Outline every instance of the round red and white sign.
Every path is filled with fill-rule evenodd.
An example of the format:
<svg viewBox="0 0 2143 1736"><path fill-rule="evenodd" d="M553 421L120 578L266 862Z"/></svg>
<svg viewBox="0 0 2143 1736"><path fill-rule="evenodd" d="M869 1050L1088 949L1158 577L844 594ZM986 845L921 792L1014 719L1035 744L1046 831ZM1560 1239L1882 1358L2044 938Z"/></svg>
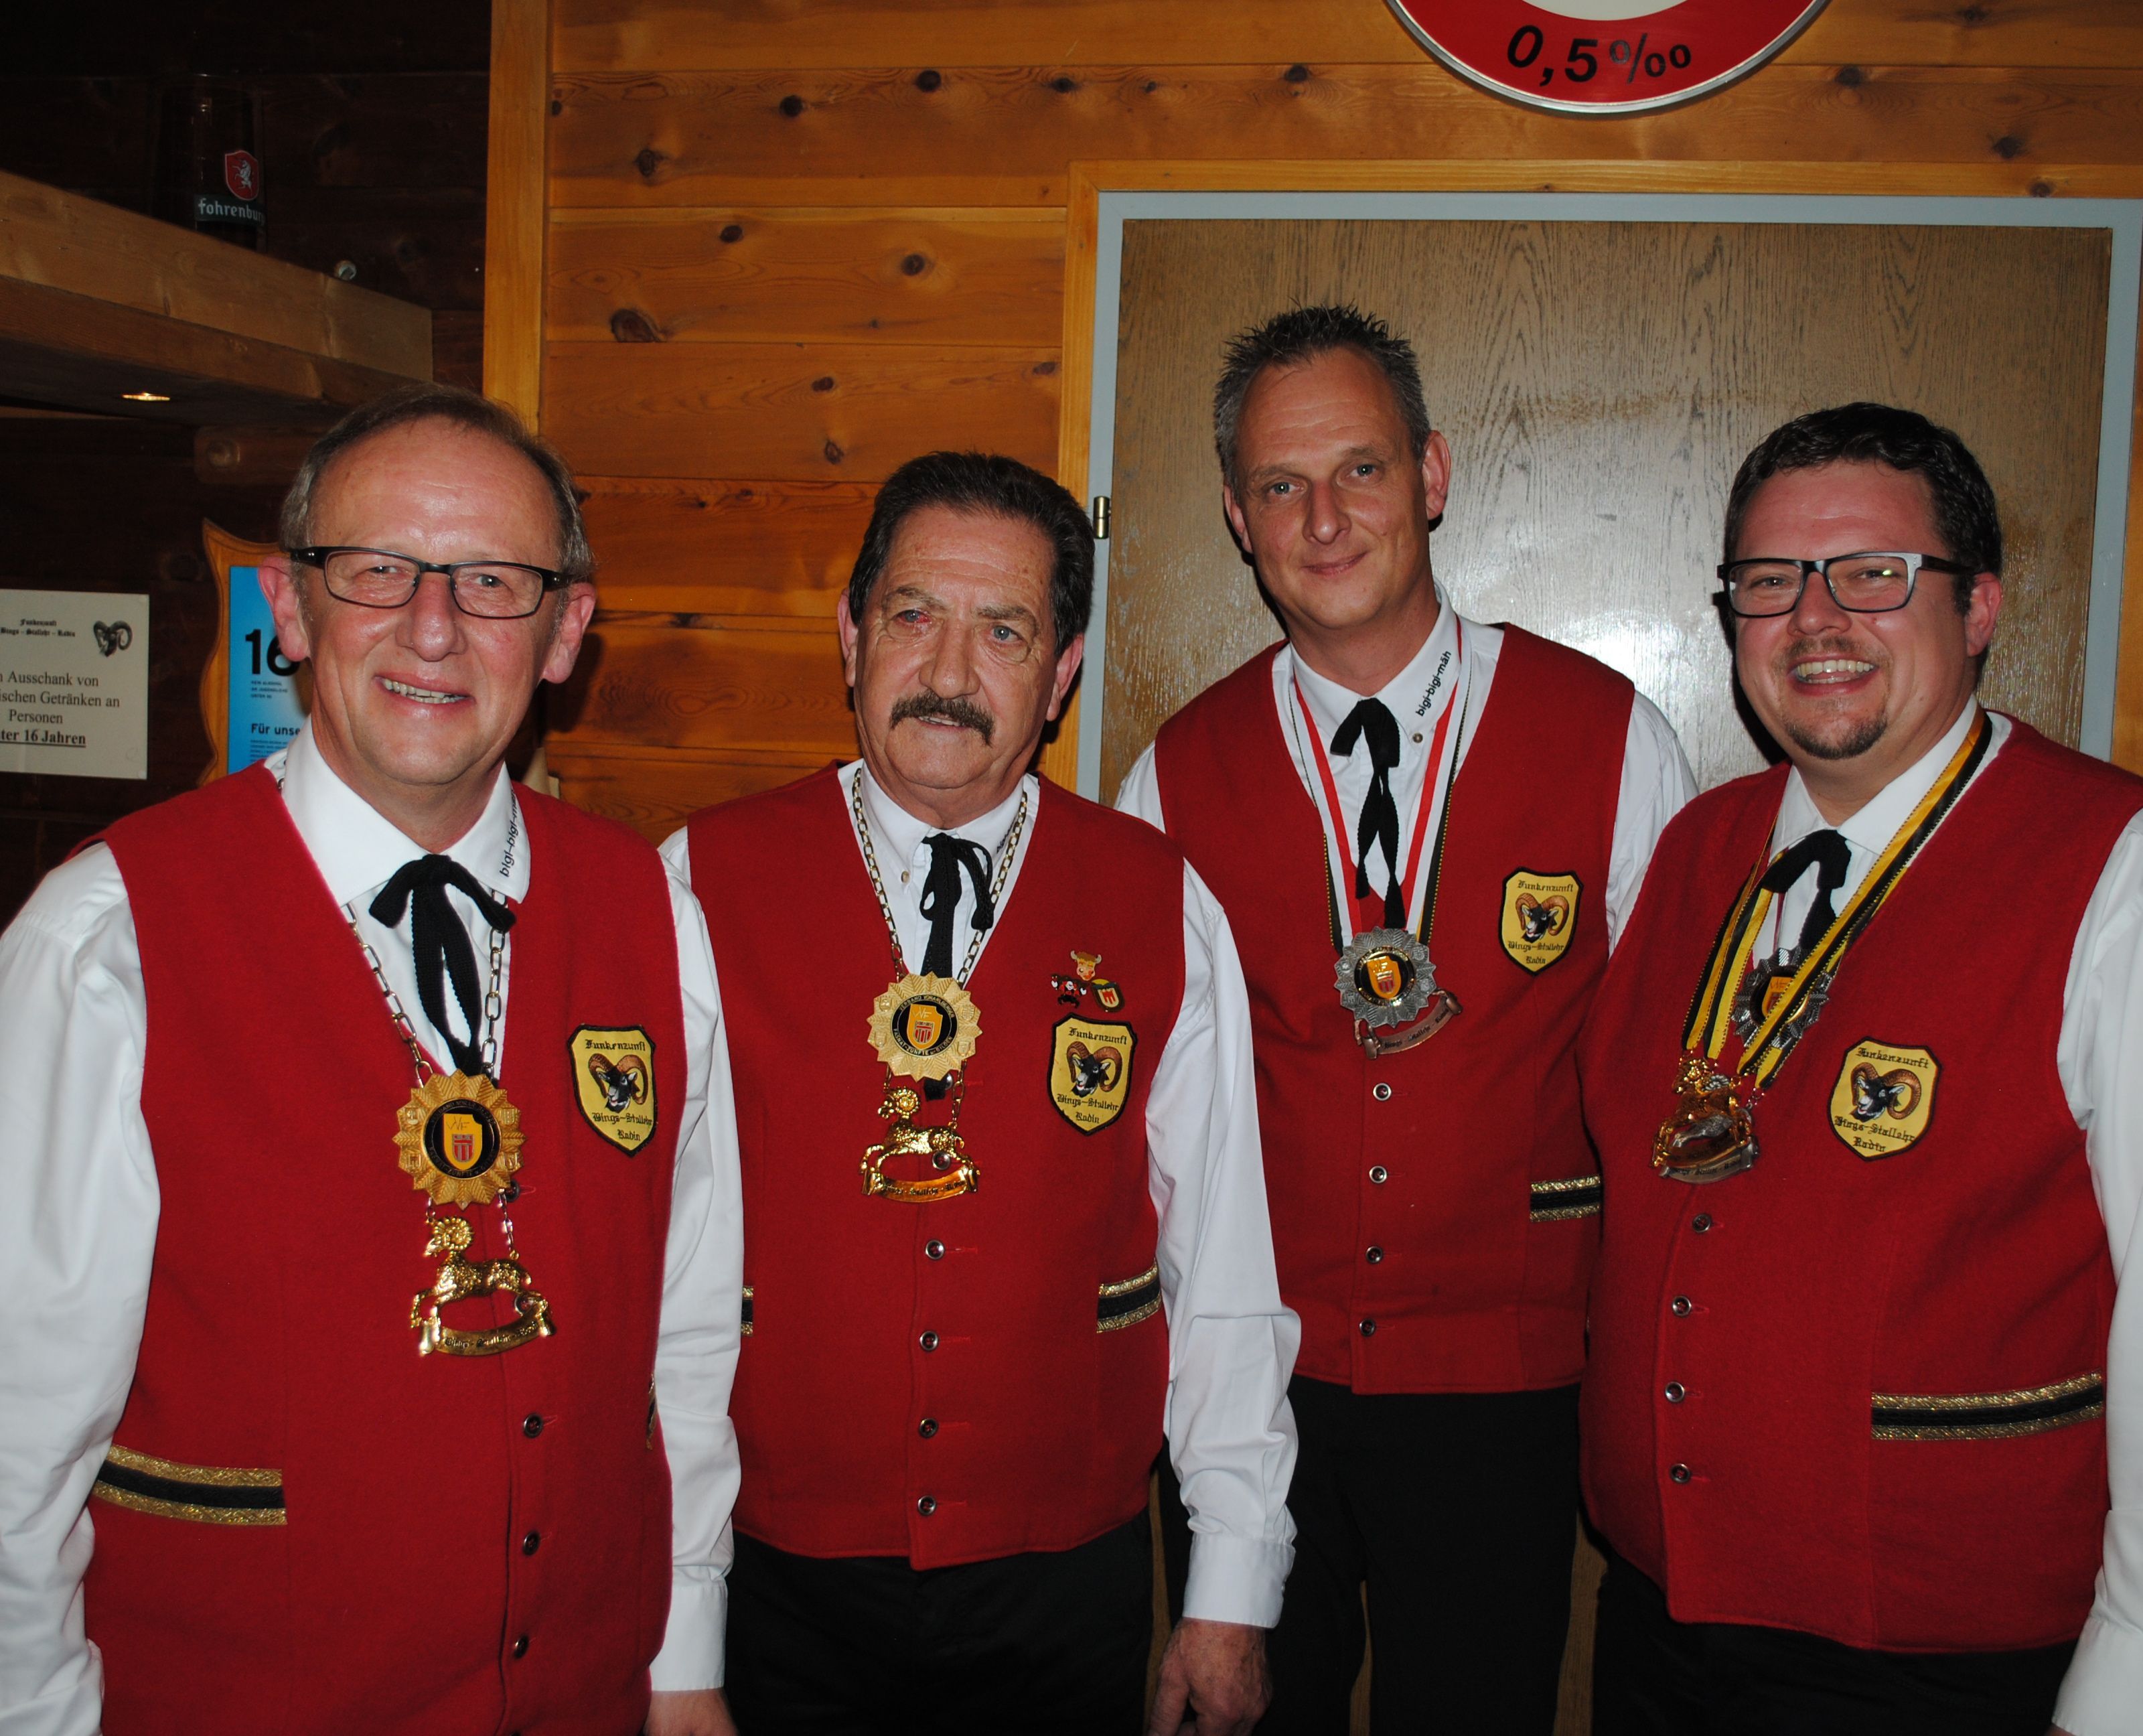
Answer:
<svg viewBox="0 0 2143 1736"><path fill-rule="evenodd" d="M1656 109L1702 96L1755 70L1790 42L1821 10L1825 0L1388 0L1400 20L1436 57L1470 82L1527 106L1566 113L1617 114Z"/></svg>

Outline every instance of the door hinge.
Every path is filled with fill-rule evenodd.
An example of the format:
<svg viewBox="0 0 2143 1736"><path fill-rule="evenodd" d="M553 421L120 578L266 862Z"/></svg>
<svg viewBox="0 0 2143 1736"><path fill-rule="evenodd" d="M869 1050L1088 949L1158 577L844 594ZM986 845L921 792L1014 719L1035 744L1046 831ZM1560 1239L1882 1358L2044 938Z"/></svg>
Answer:
<svg viewBox="0 0 2143 1736"><path fill-rule="evenodd" d="M1111 532L1111 498L1105 493L1093 496L1091 515L1096 541L1108 541Z"/></svg>

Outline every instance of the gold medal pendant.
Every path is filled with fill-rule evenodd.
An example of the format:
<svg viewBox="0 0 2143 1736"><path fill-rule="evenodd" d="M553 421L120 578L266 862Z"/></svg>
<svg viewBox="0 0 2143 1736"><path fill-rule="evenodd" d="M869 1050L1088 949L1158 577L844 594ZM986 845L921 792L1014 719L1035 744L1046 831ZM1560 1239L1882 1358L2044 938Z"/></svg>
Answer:
<svg viewBox="0 0 2143 1736"><path fill-rule="evenodd" d="M1654 1170L1672 1179L1698 1185L1720 1180L1749 1169L1760 1154L1750 1106L1734 1082L1700 1054L1685 1052L1675 1089L1680 1103L1675 1113L1660 1125L1656 1135L1653 1158Z"/></svg>
<svg viewBox="0 0 2143 1736"><path fill-rule="evenodd" d="M457 1215L436 1219L424 1254L443 1258L431 1288L413 1296L409 1324L418 1331L419 1355L438 1350L454 1356L473 1357L497 1354L554 1333L547 1299L534 1288L516 1258L472 1262L466 1255L473 1235L468 1222ZM441 1308L453 1302L482 1298L502 1292L514 1296L517 1318L509 1323L476 1330L448 1327L440 1318Z"/></svg>
<svg viewBox="0 0 2143 1736"><path fill-rule="evenodd" d="M941 1127L918 1126L913 1120L922 1104L919 1094L911 1087L888 1082L888 1088L877 1114L890 1124L885 1141L868 1147L861 1166L865 1197L883 1197L906 1203L927 1204L978 1189L978 1171L967 1155L957 1125L957 1101L953 1122ZM886 1175L882 1166L888 1158L928 1159L932 1168L948 1173L913 1180Z"/></svg>
<svg viewBox="0 0 2143 1736"><path fill-rule="evenodd" d="M876 998L869 1023L869 1041L878 1057L893 1075L923 1080L940 1080L959 1071L976 1051L980 1032L977 1010L961 983L947 977L912 973L901 977Z"/></svg>
<svg viewBox="0 0 2143 1736"><path fill-rule="evenodd" d="M401 1167L416 1188L427 1193L434 1207L490 1204L508 1187L521 1163L522 1135L517 1110L493 1081L482 1074L472 1077L458 1071L450 1075L433 1074L418 1086L398 1113L396 1140Z"/></svg>

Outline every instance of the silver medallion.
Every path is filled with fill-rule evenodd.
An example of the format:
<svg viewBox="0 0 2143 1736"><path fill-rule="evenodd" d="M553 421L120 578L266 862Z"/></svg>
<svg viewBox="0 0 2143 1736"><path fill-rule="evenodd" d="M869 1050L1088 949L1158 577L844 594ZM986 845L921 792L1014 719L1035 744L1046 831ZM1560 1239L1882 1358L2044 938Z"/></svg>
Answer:
<svg viewBox="0 0 2143 1736"><path fill-rule="evenodd" d="M1404 930L1385 926L1359 934L1336 961L1335 986L1344 1006L1358 1019L1375 1028L1405 1024L1418 1017L1439 992L1427 947L1417 937Z"/></svg>

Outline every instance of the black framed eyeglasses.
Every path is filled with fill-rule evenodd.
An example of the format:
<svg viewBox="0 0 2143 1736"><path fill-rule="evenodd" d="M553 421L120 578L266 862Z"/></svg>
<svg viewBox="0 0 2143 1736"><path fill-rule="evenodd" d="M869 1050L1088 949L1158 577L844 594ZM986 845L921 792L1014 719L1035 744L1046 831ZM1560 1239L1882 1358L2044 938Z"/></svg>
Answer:
<svg viewBox="0 0 2143 1736"><path fill-rule="evenodd" d="M1819 559L1760 556L1726 562L1715 570L1731 612L1747 619L1789 615L1799 605L1809 576L1820 576L1839 609L1853 613L1880 613L1899 610L1911 602L1920 570L1928 569L1951 575L1970 575L1979 570L1963 563L1925 554L1890 551L1863 551Z"/></svg>
<svg viewBox="0 0 2143 1736"><path fill-rule="evenodd" d="M485 619L515 619L533 615L547 593L568 582L561 572L531 565L494 561L435 563L390 551L334 545L288 551L293 560L319 568L329 593L341 601L374 609L396 609L412 601L424 573L445 574L453 602L464 614Z"/></svg>

